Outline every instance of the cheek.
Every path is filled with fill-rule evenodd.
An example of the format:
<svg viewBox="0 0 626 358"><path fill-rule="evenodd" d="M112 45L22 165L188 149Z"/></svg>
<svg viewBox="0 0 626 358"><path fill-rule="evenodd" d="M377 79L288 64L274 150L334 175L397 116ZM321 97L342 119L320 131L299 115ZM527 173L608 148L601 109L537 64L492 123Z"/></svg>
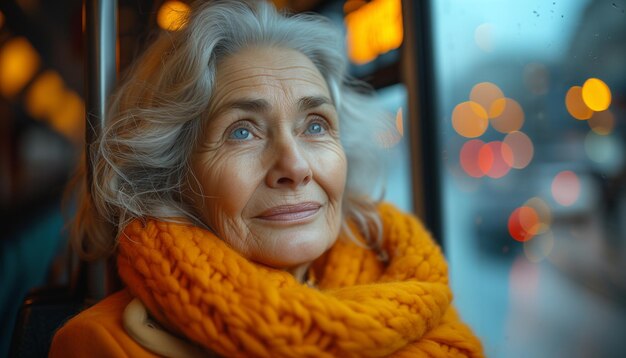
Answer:
<svg viewBox="0 0 626 358"><path fill-rule="evenodd" d="M237 222L241 217L241 213L258 185L258 180L255 176L254 163L245 156L227 155L220 153L206 153L197 162L193 169L202 191L203 197L196 201L202 206L195 205L207 225L221 233L228 228L223 226L237 226Z"/></svg>
<svg viewBox="0 0 626 358"><path fill-rule="evenodd" d="M317 180L329 197L329 200L334 203L341 202L345 189L347 173L347 160L343 148L339 145L332 145L317 153L315 163L317 163L314 178L317 177Z"/></svg>

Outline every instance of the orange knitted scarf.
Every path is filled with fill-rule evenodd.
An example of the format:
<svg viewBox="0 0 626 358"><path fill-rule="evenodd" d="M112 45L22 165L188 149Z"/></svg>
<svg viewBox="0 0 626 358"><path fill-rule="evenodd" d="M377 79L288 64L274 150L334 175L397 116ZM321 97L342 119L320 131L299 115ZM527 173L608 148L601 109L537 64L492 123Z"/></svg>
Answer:
<svg viewBox="0 0 626 358"><path fill-rule="evenodd" d="M391 259L386 265L382 264L373 252L340 237L334 246L312 265L318 279L318 288L311 288L296 281L289 273L256 264L245 259L211 233L193 226L155 221L134 221L120 234L118 264L120 276L134 295L144 303L154 318L174 333L182 335L213 352L230 357L310 357L455 356L482 357L481 344L459 319L450 304L452 296L447 284L447 267L440 250L417 220L387 204L380 204L379 211L383 222L384 248Z"/></svg>

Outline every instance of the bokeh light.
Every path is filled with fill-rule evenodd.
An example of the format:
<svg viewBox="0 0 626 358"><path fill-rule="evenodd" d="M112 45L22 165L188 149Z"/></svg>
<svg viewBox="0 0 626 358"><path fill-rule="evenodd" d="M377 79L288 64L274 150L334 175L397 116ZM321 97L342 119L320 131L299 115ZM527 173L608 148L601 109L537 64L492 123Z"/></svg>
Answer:
<svg viewBox="0 0 626 358"><path fill-rule="evenodd" d="M63 101L65 97L65 85L60 75L54 71L48 70L37 77L33 84L29 87L25 97L25 106L28 113L33 117L39 119L49 118L52 113L56 111L58 107L64 106Z"/></svg>
<svg viewBox="0 0 626 358"><path fill-rule="evenodd" d="M491 52L493 49L493 32L494 26L489 23L484 23L478 26L477 26L474 32L474 39L477 46L482 50L486 52Z"/></svg>
<svg viewBox="0 0 626 358"><path fill-rule="evenodd" d="M162 4L157 13L157 23L162 29L170 31L177 31L182 29L185 25L191 8L186 3L179 1L167 1Z"/></svg>
<svg viewBox="0 0 626 358"><path fill-rule="evenodd" d="M570 206L578 200L581 188L580 181L577 175L571 171L567 170L558 173L552 181L551 190L554 200L559 204L563 206Z"/></svg>
<svg viewBox="0 0 626 358"><path fill-rule="evenodd" d="M582 98L585 104L592 110L597 112L607 110L611 103L611 92L608 86L601 80L597 78L591 78L586 80L582 87Z"/></svg>
<svg viewBox="0 0 626 358"><path fill-rule="evenodd" d="M4 15L2 11L0 11L0 30L4 24Z"/></svg>
<svg viewBox="0 0 626 358"><path fill-rule="evenodd" d="M508 226L509 233L515 241L525 242L533 238L537 232L540 225L539 216L533 208L526 206L521 206L513 211L509 217Z"/></svg>
<svg viewBox="0 0 626 358"><path fill-rule="evenodd" d="M512 152L512 157L503 157L511 167L517 169L523 169L531 162L534 155L534 147L532 141L525 133L518 131L513 131L505 136L503 143L505 143Z"/></svg>
<svg viewBox="0 0 626 358"><path fill-rule="evenodd" d="M609 109L600 112L596 112L588 119L588 123L591 129L597 134L602 135L608 135L613 131L615 124L614 114Z"/></svg>
<svg viewBox="0 0 626 358"><path fill-rule="evenodd" d="M553 233L550 231L536 236L531 240L524 242L523 246L523 250L525 255L528 260L534 263L538 263L542 261L546 258L552 253L554 246L555 242Z"/></svg>
<svg viewBox="0 0 626 358"><path fill-rule="evenodd" d="M490 118L490 123L494 129L502 133L508 133L520 130L524 122L524 112L522 108L516 100L509 98L501 98L496 100L490 108L489 116Z"/></svg>
<svg viewBox="0 0 626 358"><path fill-rule="evenodd" d="M509 146L499 141L493 141L482 146L478 154L479 160L478 164L481 171L486 175L492 178L498 179L506 175L512 167L507 163L512 161L513 154Z"/></svg>
<svg viewBox="0 0 626 358"><path fill-rule="evenodd" d="M472 101L467 101L462 103L461 103L454 108L452 115L452 123L454 128L459 135L469 138L474 138L483 134L487 129L489 122L487 113L481 105Z"/></svg>
<svg viewBox="0 0 626 358"><path fill-rule="evenodd" d="M483 171L481 170L479 162L479 153L481 149L485 143L478 139L473 139L466 142L461 149L460 154L460 163L462 168L468 175L472 177L479 178L485 175Z"/></svg>
<svg viewBox="0 0 626 358"><path fill-rule="evenodd" d="M496 85L490 82L482 82L475 85L472 89L470 93L470 101L474 102L482 106L483 109L489 111L495 101L499 99L504 97L504 95L500 88Z"/></svg>
<svg viewBox="0 0 626 358"><path fill-rule="evenodd" d="M396 120L395 125L396 123L396 128L400 136L403 136L404 132L403 127L403 115L402 108L400 107L397 112L396 115Z"/></svg>
<svg viewBox="0 0 626 358"><path fill-rule="evenodd" d="M81 97L75 91L64 91L63 106L57 107L55 111L50 116L50 124L55 130L76 142L80 141L83 137L84 120L85 106Z"/></svg>
<svg viewBox="0 0 626 358"><path fill-rule="evenodd" d="M568 91L566 95L565 101L566 107L571 116L579 120L587 120L593 115L593 111L587 106L583 100L582 95L582 87L578 86L572 86Z"/></svg>
<svg viewBox="0 0 626 358"><path fill-rule="evenodd" d="M19 93L35 74L39 67L40 61L39 55L26 38L22 37L19 37L8 40L0 50L0 93L6 97L11 97Z"/></svg>
<svg viewBox="0 0 626 358"><path fill-rule="evenodd" d="M26 110L32 117L49 123L52 128L75 142L79 142L83 138L84 118L84 103L81 97L75 92L67 89L60 75L56 72L51 70L47 70L36 78L34 82L28 89L24 98Z"/></svg>
<svg viewBox="0 0 626 358"><path fill-rule="evenodd" d="M346 39L349 59L354 63L359 64L363 64L371 61L380 55L400 47L403 41L403 31L402 8L400 0L373 0L346 15L344 19L346 30Z"/></svg>
<svg viewBox="0 0 626 358"><path fill-rule="evenodd" d="M548 204L542 199L538 197L534 197L525 202L524 206L534 209L535 212L538 216L539 220L536 227L532 228L532 232L535 234L540 234L545 232L549 230L552 220L552 215L551 210Z"/></svg>

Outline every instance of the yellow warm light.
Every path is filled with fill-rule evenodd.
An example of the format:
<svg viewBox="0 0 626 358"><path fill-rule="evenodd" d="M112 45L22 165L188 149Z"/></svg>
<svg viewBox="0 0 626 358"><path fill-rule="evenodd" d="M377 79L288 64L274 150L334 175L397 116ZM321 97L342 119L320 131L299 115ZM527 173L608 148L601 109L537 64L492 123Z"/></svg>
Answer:
<svg viewBox="0 0 626 358"><path fill-rule="evenodd" d="M568 91L566 95L565 101L566 107L569 113L575 118L579 120L587 120L593 115L593 111L587 106L583 100L582 95L582 87L578 86L572 86Z"/></svg>
<svg viewBox="0 0 626 358"><path fill-rule="evenodd" d="M472 89L470 93L470 100L479 104L486 110L488 111L490 117L494 117L500 115L504 109L504 106L498 110L494 109L495 102L499 99L504 98L504 95L502 91L498 86L493 83L489 82L482 82L475 85Z"/></svg>
<svg viewBox="0 0 626 358"><path fill-rule="evenodd" d="M592 110L597 112L606 110L610 106L611 100L611 92L609 88L602 80L595 78L590 78L583 84L582 89L582 98L585 104Z"/></svg>
<svg viewBox="0 0 626 358"><path fill-rule="evenodd" d="M494 129L502 133L510 133L521 129L525 120L525 117L523 109L517 101L511 98L499 98L492 103L490 114L496 113L497 115L490 118L490 123Z"/></svg>
<svg viewBox="0 0 626 358"><path fill-rule="evenodd" d="M67 89L60 75L56 71L48 70L37 77L26 93L25 98L25 106L28 113L33 117L49 123L54 130L77 142L83 137L82 133L84 118L84 103L81 97L76 93Z"/></svg>
<svg viewBox="0 0 626 358"><path fill-rule="evenodd" d="M20 37L8 41L0 50L0 93L6 97L11 97L19 93L22 89L30 80L36 72L39 66L40 60L36 51L26 38Z"/></svg>
<svg viewBox="0 0 626 358"><path fill-rule="evenodd" d="M461 103L454 108L452 115L452 123L455 130L461 136L468 138L473 138L478 137L486 131L489 123L487 113L481 105L472 101L467 101L462 103Z"/></svg>
<svg viewBox="0 0 626 358"><path fill-rule="evenodd" d="M157 24L163 29L170 31L178 31L184 27L191 8L186 4L180 1L166 1L159 9L157 15Z"/></svg>
<svg viewBox="0 0 626 358"><path fill-rule="evenodd" d="M63 100L65 96L65 89L63 81L59 74L53 71L49 70L40 75L29 88L25 97L25 106L27 111L31 116L42 120L48 118L59 107L64 106Z"/></svg>
<svg viewBox="0 0 626 358"><path fill-rule="evenodd" d="M66 91L63 95L63 106L58 107L50 114L50 123L53 128L67 137L78 142L82 136L82 132L84 121L84 113L85 109L83 100L78 94L72 91Z"/></svg>
<svg viewBox="0 0 626 358"><path fill-rule="evenodd" d="M397 48L402 44L403 38L403 26L400 0L374 0L346 15L345 20L347 32L348 55L351 61L357 64L363 64L371 61L380 55Z"/></svg>

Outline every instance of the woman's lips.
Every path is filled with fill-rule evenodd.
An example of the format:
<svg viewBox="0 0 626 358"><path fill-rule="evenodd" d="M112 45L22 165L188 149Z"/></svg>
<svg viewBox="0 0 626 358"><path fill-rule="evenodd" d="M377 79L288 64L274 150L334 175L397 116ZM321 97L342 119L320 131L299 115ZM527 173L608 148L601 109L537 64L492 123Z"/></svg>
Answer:
<svg viewBox="0 0 626 358"><path fill-rule="evenodd" d="M273 207L263 212L255 218L271 221L298 221L312 216L317 213L322 205L316 202L306 202L290 205L284 205Z"/></svg>

